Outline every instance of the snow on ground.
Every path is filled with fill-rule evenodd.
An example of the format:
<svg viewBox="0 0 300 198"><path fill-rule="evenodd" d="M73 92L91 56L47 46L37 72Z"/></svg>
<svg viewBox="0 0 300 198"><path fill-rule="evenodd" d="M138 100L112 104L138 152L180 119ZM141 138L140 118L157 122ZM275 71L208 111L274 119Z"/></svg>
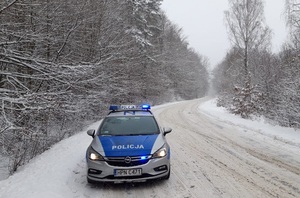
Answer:
<svg viewBox="0 0 300 198"><path fill-rule="evenodd" d="M21 168L12 176L7 179L0 182L0 197L3 198L45 198L61 198L72 197L72 190L68 188L68 182L73 182L74 178L65 179L71 175L74 176L78 174L77 170L82 164L77 163L84 161L85 149L91 140L91 138L84 131L67 139L63 140L55 145L49 150L31 160L30 163ZM99 126L99 122L98 122L91 125L89 128L96 128ZM62 181L69 181L67 182L60 182Z"/></svg>
<svg viewBox="0 0 300 198"><path fill-rule="evenodd" d="M85 198L94 197L197 197L278 197L286 196L293 197L300 195L299 179L298 174L300 139L300 131L271 125L266 123L262 120L257 121L245 120L230 114L223 108L216 107L215 100L200 99L200 100L177 102L158 106L153 108L154 113L166 126L173 127L173 132L167 138L172 148L172 169L170 181L158 183L152 183L134 187L126 185L93 187L87 184L86 180L85 159L85 151L92 139L85 132L91 128L96 129L100 122L96 122L80 133L58 143L47 151L31 160L30 163L19 169L17 173L7 179L0 182L0 198L66 198L81 197ZM270 157L267 155L277 153ZM253 146L258 149L249 148ZM291 146L293 150L289 150Z"/></svg>
<svg viewBox="0 0 300 198"><path fill-rule="evenodd" d="M300 129L296 130L292 128L271 125L271 124L266 122L263 118L257 118L254 120L250 120L244 119L237 115L230 114L224 107L216 107L216 99L212 99L203 103L198 107L201 112L213 118L223 122L229 123L229 124L241 127L242 130L248 129L262 134L287 143L300 147Z"/></svg>
<svg viewBox="0 0 300 198"><path fill-rule="evenodd" d="M0 181L3 180L9 176L9 172L8 165L9 162L7 158L3 157L0 155Z"/></svg>

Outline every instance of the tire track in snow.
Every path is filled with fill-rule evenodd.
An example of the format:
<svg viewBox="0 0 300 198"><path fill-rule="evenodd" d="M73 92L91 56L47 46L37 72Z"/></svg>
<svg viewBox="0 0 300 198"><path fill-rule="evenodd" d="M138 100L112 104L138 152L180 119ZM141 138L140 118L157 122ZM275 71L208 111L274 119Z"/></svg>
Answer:
<svg viewBox="0 0 300 198"><path fill-rule="evenodd" d="M215 158L210 152L206 154L212 158L207 161L225 172L228 171L229 177L234 177L236 181L230 181L235 182L243 183L242 185L234 184L237 189L242 189L244 185L251 189L255 189L248 193L248 195L252 193L256 196L275 197L285 194L289 197L299 196L299 185L295 185L300 180L296 178L297 174L293 176L293 171L283 177L280 173L276 173L278 170L272 172L267 169L271 167L277 169L278 169L278 163L272 163L267 165L255 156L251 155L248 148L243 145L245 140L242 138L237 138L231 139L232 135L229 136L225 133L230 133L231 128L235 127L220 126L220 124L214 124L204 116L196 111L200 101L197 101L186 104L176 105L176 111L174 111L175 108L168 110L160 116L164 117L169 123L176 123L175 129L183 131L187 134L194 137L194 139L199 139L204 138L208 145L206 146L219 153ZM289 181L291 173L294 184ZM233 165L238 163L240 167ZM231 160L227 161L226 158L232 159ZM258 190L258 193L253 192ZM205 150L205 148L198 147ZM257 170L264 170L258 172ZM280 170L281 172L286 170Z"/></svg>

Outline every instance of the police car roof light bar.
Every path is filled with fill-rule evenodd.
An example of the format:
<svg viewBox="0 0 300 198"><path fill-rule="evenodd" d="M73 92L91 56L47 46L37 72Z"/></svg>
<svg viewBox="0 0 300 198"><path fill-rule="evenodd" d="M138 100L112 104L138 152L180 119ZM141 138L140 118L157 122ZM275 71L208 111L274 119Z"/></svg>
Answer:
<svg viewBox="0 0 300 198"><path fill-rule="evenodd" d="M152 107L148 104L143 104L141 105L110 105L110 106L109 110L112 111L117 111L132 110L150 110L151 108Z"/></svg>

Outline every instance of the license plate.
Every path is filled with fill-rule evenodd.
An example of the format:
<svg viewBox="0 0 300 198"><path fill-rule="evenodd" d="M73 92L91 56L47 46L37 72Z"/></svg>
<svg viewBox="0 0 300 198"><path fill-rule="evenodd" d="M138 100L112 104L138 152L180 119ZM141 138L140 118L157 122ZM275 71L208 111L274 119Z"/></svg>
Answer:
<svg viewBox="0 0 300 198"><path fill-rule="evenodd" d="M118 169L114 170L114 176L118 177L129 176L137 176L142 175L142 169Z"/></svg>

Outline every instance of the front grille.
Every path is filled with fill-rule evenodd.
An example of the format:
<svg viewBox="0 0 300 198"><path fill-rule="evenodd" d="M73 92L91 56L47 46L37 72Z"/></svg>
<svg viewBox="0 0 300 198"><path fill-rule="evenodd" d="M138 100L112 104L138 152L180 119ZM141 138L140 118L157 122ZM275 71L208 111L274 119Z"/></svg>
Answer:
<svg viewBox="0 0 300 198"><path fill-rule="evenodd" d="M106 161L109 165L113 166L122 167L129 167L142 165L148 163L148 162L151 157L152 156L146 156L143 160L141 156L135 156L133 157L106 157ZM131 158L130 159L130 160L127 159Z"/></svg>

